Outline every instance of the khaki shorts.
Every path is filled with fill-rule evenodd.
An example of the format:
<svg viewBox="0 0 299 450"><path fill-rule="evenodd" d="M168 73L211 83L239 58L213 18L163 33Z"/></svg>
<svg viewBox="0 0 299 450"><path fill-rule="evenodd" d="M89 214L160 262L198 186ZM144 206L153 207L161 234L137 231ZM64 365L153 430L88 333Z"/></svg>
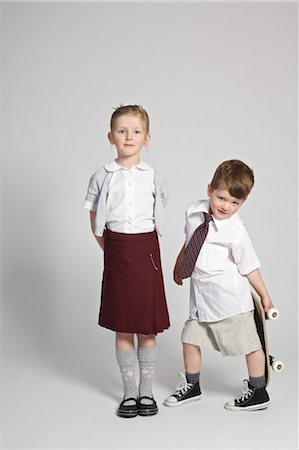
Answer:
<svg viewBox="0 0 299 450"><path fill-rule="evenodd" d="M181 339L182 343L186 343L198 346L208 346L220 351L223 356L232 356L245 355L258 350L262 347L256 328L253 311L243 313L215 322L201 322L196 319L188 319L185 323L182 333Z"/></svg>

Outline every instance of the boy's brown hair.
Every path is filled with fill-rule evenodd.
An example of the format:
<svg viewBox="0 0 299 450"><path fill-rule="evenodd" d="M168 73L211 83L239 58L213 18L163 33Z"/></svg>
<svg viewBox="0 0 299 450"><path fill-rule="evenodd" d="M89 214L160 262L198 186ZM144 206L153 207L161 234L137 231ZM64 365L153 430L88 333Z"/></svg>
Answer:
<svg viewBox="0 0 299 450"><path fill-rule="evenodd" d="M135 115L140 116L143 123L146 134L149 134L149 118L147 113L144 108L140 105L124 105L126 106L121 105L120 107L116 108L114 112L111 117L110 124L110 128L112 132L113 126L117 118L123 115Z"/></svg>
<svg viewBox="0 0 299 450"><path fill-rule="evenodd" d="M239 199L246 199L250 192L254 184L254 177L253 170L240 160L228 160L220 164L216 170L212 180L211 185L212 190L217 189L226 189L230 195Z"/></svg>

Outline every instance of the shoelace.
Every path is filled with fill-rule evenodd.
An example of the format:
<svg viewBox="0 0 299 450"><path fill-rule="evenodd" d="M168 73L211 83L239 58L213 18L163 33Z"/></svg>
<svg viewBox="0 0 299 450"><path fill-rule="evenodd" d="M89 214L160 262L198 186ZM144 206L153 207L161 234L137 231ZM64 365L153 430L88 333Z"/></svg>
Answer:
<svg viewBox="0 0 299 450"><path fill-rule="evenodd" d="M237 403L241 403L245 401L250 397L253 392L254 391L250 389L248 385L248 380L244 380L243 383L243 390L242 395L238 400L237 398Z"/></svg>
<svg viewBox="0 0 299 450"><path fill-rule="evenodd" d="M172 395L176 395L180 396L185 394L193 385L192 383L188 383L185 375L181 372L179 372L179 376L183 379L182 380L176 387L175 393Z"/></svg>

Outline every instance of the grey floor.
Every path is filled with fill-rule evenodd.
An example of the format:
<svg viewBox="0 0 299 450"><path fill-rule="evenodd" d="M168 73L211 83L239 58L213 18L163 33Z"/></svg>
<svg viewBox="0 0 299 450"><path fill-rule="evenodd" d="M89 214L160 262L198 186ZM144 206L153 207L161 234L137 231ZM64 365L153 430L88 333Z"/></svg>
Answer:
<svg viewBox="0 0 299 450"><path fill-rule="evenodd" d="M3 412L4 434L4 449L189 449L232 449L236 448L285 449L298 448L297 394L297 368L292 366L292 360L284 361L288 367L280 374L273 374L269 391L272 403L267 410L243 413L229 412L223 408L224 403L242 391L242 378L247 375L243 362L238 358L223 358L217 353L210 351L205 355L202 377L203 396L199 402L179 408L170 409L162 405L163 400L179 380L177 373L182 369L180 355L171 354L163 345L159 355L155 379L155 395L160 408L157 416L148 418L120 419L114 414L121 396L121 384L116 363L104 366L100 348L98 354L92 350L73 353L37 354L29 356L7 357L4 362L4 405Z"/></svg>

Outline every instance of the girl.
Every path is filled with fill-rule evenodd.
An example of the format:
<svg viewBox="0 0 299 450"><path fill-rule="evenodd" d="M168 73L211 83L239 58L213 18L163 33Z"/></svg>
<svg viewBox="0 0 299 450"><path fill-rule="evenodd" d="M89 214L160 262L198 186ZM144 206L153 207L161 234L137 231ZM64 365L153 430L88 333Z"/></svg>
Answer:
<svg viewBox="0 0 299 450"><path fill-rule="evenodd" d="M156 358L156 334L170 327L165 294L157 232L161 236L163 221L163 208L167 202L167 197L158 173L140 159L141 148L148 144L150 138L149 129L149 119L146 111L141 106L130 105L117 108L112 115L110 123L109 141L117 149L117 158L94 173L90 180L84 207L90 211L91 228L99 245L104 251L104 264L99 321L100 325L116 332L116 355L124 386L124 397L116 413L122 417L149 416L158 413L158 408L152 394L152 380ZM140 380L138 390L135 379L135 368L136 354L133 340L136 333L138 340L137 356L140 370Z"/></svg>

